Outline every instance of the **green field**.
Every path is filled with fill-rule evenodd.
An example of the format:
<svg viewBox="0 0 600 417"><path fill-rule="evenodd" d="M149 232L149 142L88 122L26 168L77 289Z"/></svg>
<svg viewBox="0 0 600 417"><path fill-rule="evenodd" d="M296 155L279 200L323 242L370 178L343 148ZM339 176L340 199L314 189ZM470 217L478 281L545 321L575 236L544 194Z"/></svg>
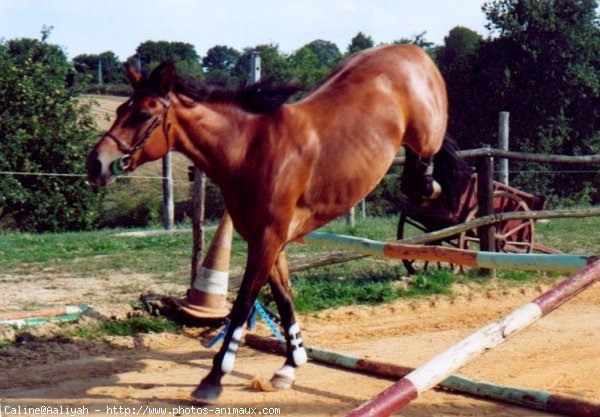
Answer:
<svg viewBox="0 0 600 417"><path fill-rule="evenodd" d="M114 236L119 231L104 230L95 232L40 234L4 233L0 237L0 281L5 285L11 285L12 277L39 274L63 276L75 276L82 280L114 274L148 274L157 282L169 282L185 286L189 280L189 269L191 246L191 234L155 236L140 238ZM293 274L296 305L299 311L309 312L342 305L358 303L372 304L392 301L394 298L432 294L452 294L452 283L466 283L474 285L512 285L526 281L533 283L557 278L536 273L499 272L495 280L479 276L474 270L464 274L453 274L447 269L438 270L438 266L431 266L426 273L407 278L402 262L371 258L366 258L342 264L324 267ZM600 230L600 219L596 218L570 219L536 224L537 242L566 252L589 254L600 253L600 235L594 231ZM324 231L347 234L381 240L394 240L396 218L371 218L358 221L355 229L349 229L341 219L325 227ZM231 270L233 274L242 273L245 261L245 244L237 235L234 239ZM332 250L291 243L287 250L289 260L308 257ZM212 234L209 230L207 238L207 246ZM132 291L132 300L139 294ZM269 299L267 291L264 296Z"/></svg>

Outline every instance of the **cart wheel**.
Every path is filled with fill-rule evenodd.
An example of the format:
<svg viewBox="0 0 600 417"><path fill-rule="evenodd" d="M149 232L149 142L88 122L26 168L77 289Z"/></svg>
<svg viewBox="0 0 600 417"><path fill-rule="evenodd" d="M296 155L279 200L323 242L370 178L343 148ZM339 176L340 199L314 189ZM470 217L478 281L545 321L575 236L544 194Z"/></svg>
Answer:
<svg viewBox="0 0 600 417"><path fill-rule="evenodd" d="M524 219L522 220L511 220L497 223L495 237L497 251L501 252L522 253L533 253L535 245L535 228L533 219ZM503 212L525 212L530 211L526 202L521 198L507 192L496 192L494 195L494 207L501 207Z"/></svg>
<svg viewBox="0 0 600 417"><path fill-rule="evenodd" d="M409 224L423 232L429 232L424 226L417 222L409 218L403 213L401 213L398 224L397 229L397 239L400 240L404 239L405 230L405 226ZM422 271L425 272L427 271L430 264L429 261L417 264L417 260L409 260L403 259L402 261L409 275L415 275L417 271L416 269L417 265L422 266ZM434 246L442 243L437 241L428 243L426 244ZM438 269L442 269L442 265L440 262L436 262ZM449 244L454 247L458 247L455 243L448 241Z"/></svg>
<svg viewBox="0 0 600 417"><path fill-rule="evenodd" d="M510 220L496 223L495 229L496 252L524 253L532 253L535 245L535 231L533 219L525 219L523 220ZM494 210L496 213L505 212L521 212L530 211L527 203L521 198L513 194L502 191L494 192L493 198L494 202ZM459 239L459 249L479 250L479 238L476 230L470 230L460 234ZM478 218L478 207L474 207L466 217L465 223Z"/></svg>
<svg viewBox="0 0 600 417"><path fill-rule="evenodd" d="M460 233L458 243L458 248L466 250L479 250L479 238L476 229L471 229ZM468 214L465 219L463 223L467 223L477 218L478 216L478 208L476 205Z"/></svg>

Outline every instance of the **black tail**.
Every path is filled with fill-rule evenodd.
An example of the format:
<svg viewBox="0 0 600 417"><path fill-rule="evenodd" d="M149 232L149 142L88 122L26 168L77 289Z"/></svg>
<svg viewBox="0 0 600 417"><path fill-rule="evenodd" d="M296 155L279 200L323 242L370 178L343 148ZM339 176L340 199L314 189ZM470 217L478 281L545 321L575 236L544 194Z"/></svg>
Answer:
<svg viewBox="0 0 600 417"><path fill-rule="evenodd" d="M443 192L442 198L445 200L446 205L453 214L458 210L460 199L468 184L472 171L469 165L457 154L459 148L455 140L446 132L441 150L434 156L434 167L433 178L441 185Z"/></svg>

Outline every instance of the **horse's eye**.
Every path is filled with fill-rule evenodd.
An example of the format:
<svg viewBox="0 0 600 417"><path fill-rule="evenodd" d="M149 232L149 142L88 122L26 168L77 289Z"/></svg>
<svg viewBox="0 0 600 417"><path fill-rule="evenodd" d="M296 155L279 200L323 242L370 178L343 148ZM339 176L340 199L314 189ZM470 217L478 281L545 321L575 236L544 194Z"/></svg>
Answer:
<svg viewBox="0 0 600 417"><path fill-rule="evenodd" d="M152 116L150 113L149 113L141 111L134 113L131 118L131 122L133 123L140 124L145 122L149 120Z"/></svg>

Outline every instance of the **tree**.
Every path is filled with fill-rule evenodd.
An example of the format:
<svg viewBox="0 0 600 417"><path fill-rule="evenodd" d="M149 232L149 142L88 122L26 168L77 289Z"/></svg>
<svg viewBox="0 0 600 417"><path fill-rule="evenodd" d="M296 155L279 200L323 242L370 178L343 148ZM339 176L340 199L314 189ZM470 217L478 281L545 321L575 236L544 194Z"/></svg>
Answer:
<svg viewBox="0 0 600 417"><path fill-rule="evenodd" d="M89 110L78 98L79 91L66 87L67 80L73 73L63 51L57 46L48 43L44 40L22 39L0 43L0 139L0 166L4 171L43 173L80 174L85 172L85 155L96 140L95 125ZM24 230L37 232L82 229L91 227L98 217L102 194L89 186L83 178L30 175L0 175L0 223Z"/></svg>
<svg viewBox="0 0 600 417"><path fill-rule="evenodd" d="M199 57L193 45L182 42L154 41L147 41L140 44L136 49L136 54L127 60L133 65L137 65L138 60L141 65L141 69L148 72L161 63L167 60L171 60L175 61L179 75L197 78L203 78L203 72Z"/></svg>
<svg viewBox="0 0 600 417"><path fill-rule="evenodd" d="M238 60L231 73L238 79L240 83L246 83L249 79L250 59L252 53L259 53L261 60L261 77L265 79L269 78L276 82L284 83L289 81L292 75L291 67L286 58L279 50L278 44L267 44L263 45L259 45L253 48L245 48L243 54Z"/></svg>
<svg viewBox="0 0 600 417"><path fill-rule="evenodd" d="M426 51L431 58L435 60L437 55L438 49L433 42L427 41L425 37L427 31L425 31L408 38L401 38L393 42L393 44L412 44L418 46Z"/></svg>
<svg viewBox="0 0 600 417"><path fill-rule="evenodd" d="M474 56L469 56L461 78L447 78L451 99L451 124L463 147L495 142L498 111L511 111L511 149L542 153L569 154L600 153L600 25L597 14L598 3L592 0L495 0L486 2L483 7L489 22L488 27L496 37L480 43ZM530 191L572 198L579 201L600 201L600 196L594 183L599 178L581 175L567 187L564 186L565 177L556 174L551 176L518 175L514 183ZM454 109L461 108L458 119Z"/></svg>
<svg viewBox="0 0 600 417"><path fill-rule="evenodd" d="M591 0L566 0L559 2L548 0L505 0L485 3L484 8L490 22L489 28L499 34L499 41L505 42L516 51L518 58L506 63L504 71L509 91L506 97L512 101L505 103L506 107L532 108L538 129L561 118L569 124L572 131L569 138L563 138L553 145L548 140L541 144L545 151L558 151L570 153L578 148L591 150L590 146L576 142L589 139L598 129L598 119L588 117L593 114L593 98L600 96L600 24L596 13L598 2ZM529 142L541 139L535 132L527 132ZM527 125L531 125L532 118L528 117Z"/></svg>
<svg viewBox="0 0 600 417"><path fill-rule="evenodd" d="M202 59L202 63L206 77L209 82L225 85L233 85L237 84L235 80L232 79L232 71L240 57L241 53L235 49L227 46L218 45L209 49L206 56Z"/></svg>
<svg viewBox="0 0 600 417"><path fill-rule="evenodd" d="M474 109L478 108L477 103L481 98L481 91L473 88L474 77L482 72L474 74L474 67L483 39L478 33L465 27L458 26L450 30L444 40L444 44L437 48L436 62L446 82L450 104L449 111L449 130L461 142L464 147L477 147L481 143L474 143L468 139L472 137L479 141L482 136L469 130L475 125L471 120Z"/></svg>
<svg viewBox="0 0 600 417"><path fill-rule="evenodd" d="M307 86L314 85L328 74L338 65L342 58L342 54L334 43L322 40L315 40L296 51L288 58L295 78L301 83Z"/></svg>
<svg viewBox="0 0 600 417"><path fill-rule="evenodd" d="M366 35L362 32L358 32L352 39L350 43L347 48L347 55L350 55L372 47L374 46L374 42L371 36Z"/></svg>
<svg viewBox="0 0 600 417"><path fill-rule="evenodd" d="M473 30L460 26L452 28L444 40L444 45L438 48L437 59L437 63L442 71L447 72L461 71L467 65L469 60L476 56L478 49L483 40L482 36Z"/></svg>
<svg viewBox="0 0 600 417"><path fill-rule="evenodd" d="M434 47L434 43L426 40L425 36L427 31L425 31L408 38L401 38L393 42L395 44L413 44L418 46L424 49L429 49Z"/></svg>
<svg viewBox="0 0 600 417"><path fill-rule="evenodd" d="M306 47L303 47L296 51L288 58L295 78L302 84L308 86L316 84L319 80L323 78L324 74L323 68L320 65L317 55L310 49Z"/></svg>
<svg viewBox="0 0 600 417"><path fill-rule="evenodd" d="M342 58L342 55L335 43L328 41L319 39L311 42L304 46L313 52L317 58L320 66L325 67L331 70L337 66L340 62Z"/></svg>
<svg viewBox="0 0 600 417"><path fill-rule="evenodd" d="M12 40L4 44L5 51L10 58L15 64L23 67L31 62L35 62L43 65L47 65L52 72L62 71L62 65L66 62L66 57L63 51L55 45L48 44L37 39L21 38ZM42 35L47 38L47 32Z"/></svg>
<svg viewBox="0 0 600 417"><path fill-rule="evenodd" d="M127 81L125 77L122 65L117 56L111 50L100 54L82 54L73 58L73 63L75 71L82 76L86 77L93 84L98 84L98 69L101 64L102 84L125 84Z"/></svg>

